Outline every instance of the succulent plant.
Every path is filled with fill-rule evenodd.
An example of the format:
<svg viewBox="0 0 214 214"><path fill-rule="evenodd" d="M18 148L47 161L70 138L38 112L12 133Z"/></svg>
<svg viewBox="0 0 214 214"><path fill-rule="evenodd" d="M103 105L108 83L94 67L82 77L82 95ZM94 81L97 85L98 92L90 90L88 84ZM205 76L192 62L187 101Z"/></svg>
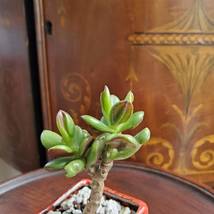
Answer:
<svg viewBox="0 0 214 214"><path fill-rule="evenodd" d="M44 130L41 135L41 141L43 145L48 151L48 155L50 159L53 159L45 165L45 168L56 170L62 169L64 168L66 172L66 176L70 177L74 176L85 169L86 165L85 154L92 141L92 138L89 133L85 130L74 124L72 119L69 114L63 111L59 111L56 118L56 122L60 135L54 132L48 130Z"/></svg>
<svg viewBox="0 0 214 214"><path fill-rule="evenodd" d="M74 124L73 120L69 114L60 110L57 115L56 120L57 127L60 134L54 132L49 130L44 130L41 135L41 141L43 145L48 151L48 155L51 160L45 166L46 168L55 170L64 169L67 177L72 177L86 169L89 171L92 178L92 192L90 200L84 211L85 214L90 213L95 213L101 199L103 191L104 181L106 178L114 160L121 160L129 158L139 150L150 138L150 132L148 128L145 128L134 136L121 133L129 129L133 129L139 125L143 121L144 113L143 111L133 112L134 110L133 106L134 96L131 90L122 101L115 95L111 94L107 86L106 85L100 96L100 100L102 115L101 120L88 115L81 116L86 123L101 133L101 134L94 138L85 130Z"/></svg>

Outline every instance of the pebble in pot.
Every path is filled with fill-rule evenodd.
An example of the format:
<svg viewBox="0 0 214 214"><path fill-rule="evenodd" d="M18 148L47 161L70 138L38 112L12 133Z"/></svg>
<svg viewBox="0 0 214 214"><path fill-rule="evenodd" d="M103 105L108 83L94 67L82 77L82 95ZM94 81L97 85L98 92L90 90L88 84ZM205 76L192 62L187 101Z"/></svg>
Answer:
<svg viewBox="0 0 214 214"><path fill-rule="evenodd" d="M62 202L58 211L49 211L48 214L80 214L84 213L82 211L90 198L91 190L89 187L83 187L77 194L73 194L70 198ZM135 212L130 210L130 209L131 208L122 206L120 203L112 199L106 199L106 197L104 196L102 196L101 203L96 213L97 214L134 214ZM60 210L62 210L64 211L60 211Z"/></svg>

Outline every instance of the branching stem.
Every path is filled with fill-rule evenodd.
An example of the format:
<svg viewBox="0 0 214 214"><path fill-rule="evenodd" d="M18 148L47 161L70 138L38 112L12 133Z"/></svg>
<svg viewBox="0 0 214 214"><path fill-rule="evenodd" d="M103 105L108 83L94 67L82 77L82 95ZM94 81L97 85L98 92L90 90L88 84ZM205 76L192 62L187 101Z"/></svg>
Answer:
<svg viewBox="0 0 214 214"><path fill-rule="evenodd" d="M109 172L111 169L113 165L113 160L112 162L104 163L106 162L101 162L98 168L95 168L95 171L92 173L90 173L91 179L92 177L91 190L92 190L91 194L90 199L83 212L83 214L96 214L96 212L100 204L104 189L104 183L107 177Z"/></svg>

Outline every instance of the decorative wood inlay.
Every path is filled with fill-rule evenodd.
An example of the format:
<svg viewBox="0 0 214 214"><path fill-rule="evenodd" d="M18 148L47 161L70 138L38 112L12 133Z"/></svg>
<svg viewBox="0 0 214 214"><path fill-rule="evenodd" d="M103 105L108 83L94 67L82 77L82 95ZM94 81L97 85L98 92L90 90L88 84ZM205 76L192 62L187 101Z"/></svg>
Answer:
<svg viewBox="0 0 214 214"><path fill-rule="evenodd" d="M159 27L152 29L147 32L137 32L129 36L128 40L135 45L180 45L178 46L187 45L214 45L214 23L207 15L204 9L202 0L195 0L192 8L187 11L180 17L174 21Z"/></svg>
<svg viewBox="0 0 214 214"><path fill-rule="evenodd" d="M196 33L136 33L134 34L129 36L128 40L134 45L162 45L160 46L167 45L180 45L178 46L185 45L214 45L214 34Z"/></svg>
<svg viewBox="0 0 214 214"><path fill-rule="evenodd" d="M177 155L176 159L174 149L178 147L167 139L163 139L153 136L147 147L148 154L143 155L143 161L150 165L160 167L164 169L168 169L173 168L173 171L179 174L185 175L205 173L214 173L214 139L214 134L205 135L201 138L195 136L203 130L207 131L208 129L206 122L200 119L204 109L204 103L200 101L191 106L193 100L193 96L202 89L203 85L208 77L214 69L214 56L213 52L214 38L214 23L208 15L204 8L202 0L195 0L192 7L174 21L158 27L151 29L146 32L136 32L129 36L128 39L132 46L152 46L148 49L150 55L166 66L168 70L171 74L179 87L183 100L183 107L173 103L169 106L174 112L173 116L179 119L179 123L175 119L175 122L171 120L167 121L160 127L163 131L167 131L173 133L176 137L179 144L179 149L176 149ZM167 145L171 155L168 159L162 154L163 147ZM191 153L191 162L192 166L189 165L188 153ZM152 146L155 144L157 148L156 151ZM137 155L136 160L141 159ZM172 160L176 160L175 164Z"/></svg>
<svg viewBox="0 0 214 214"><path fill-rule="evenodd" d="M150 127L152 131L152 141L136 154L135 160L143 162L158 168L165 169L190 177L213 186L214 167L213 162L213 132L214 120L212 119L214 102L212 89L214 64L213 40L214 36L213 7L211 0L150 0L98 1L92 0L89 5L83 0L76 1L62 0L35 0L35 5L44 3L44 7L38 7L38 11L52 22L54 27L52 36L38 36L38 42L45 50L40 53L40 59L47 59L47 66L42 65L40 70L42 79L43 113L47 116L44 121L54 121L56 110L63 109L70 112L75 120L81 123L80 114L95 114L98 119L100 115L98 95L104 84L108 84L116 95L123 97L127 87L134 91L137 98L135 101L137 110L144 109L147 115L143 125ZM38 20L39 34L43 34L43 22Z"/></svg>

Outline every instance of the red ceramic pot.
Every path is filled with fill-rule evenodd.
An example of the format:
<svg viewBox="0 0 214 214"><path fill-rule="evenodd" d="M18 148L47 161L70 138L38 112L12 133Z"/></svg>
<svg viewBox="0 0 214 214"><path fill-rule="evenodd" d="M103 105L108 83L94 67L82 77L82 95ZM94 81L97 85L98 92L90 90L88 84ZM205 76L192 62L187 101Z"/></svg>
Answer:
<svg viewBox="0 0 214 214"><path fill-rule="evenodd" d="M136 208L137 214L148 214L148 208L147 204L143 201L134 197L119 192L115 190L113 190L107 187L105 187L104 192L105 195L120 202L123 205L134 207ZM91 180L87 179L84 179L80 181L70 189L66 192L60 197L52 204L47 208L39 213L40 214L46 214L48 211L53 210L58 206L65 200L70 197L71 194L75 192L82 188L82 187L87 186L91 184Z"/></svg>

